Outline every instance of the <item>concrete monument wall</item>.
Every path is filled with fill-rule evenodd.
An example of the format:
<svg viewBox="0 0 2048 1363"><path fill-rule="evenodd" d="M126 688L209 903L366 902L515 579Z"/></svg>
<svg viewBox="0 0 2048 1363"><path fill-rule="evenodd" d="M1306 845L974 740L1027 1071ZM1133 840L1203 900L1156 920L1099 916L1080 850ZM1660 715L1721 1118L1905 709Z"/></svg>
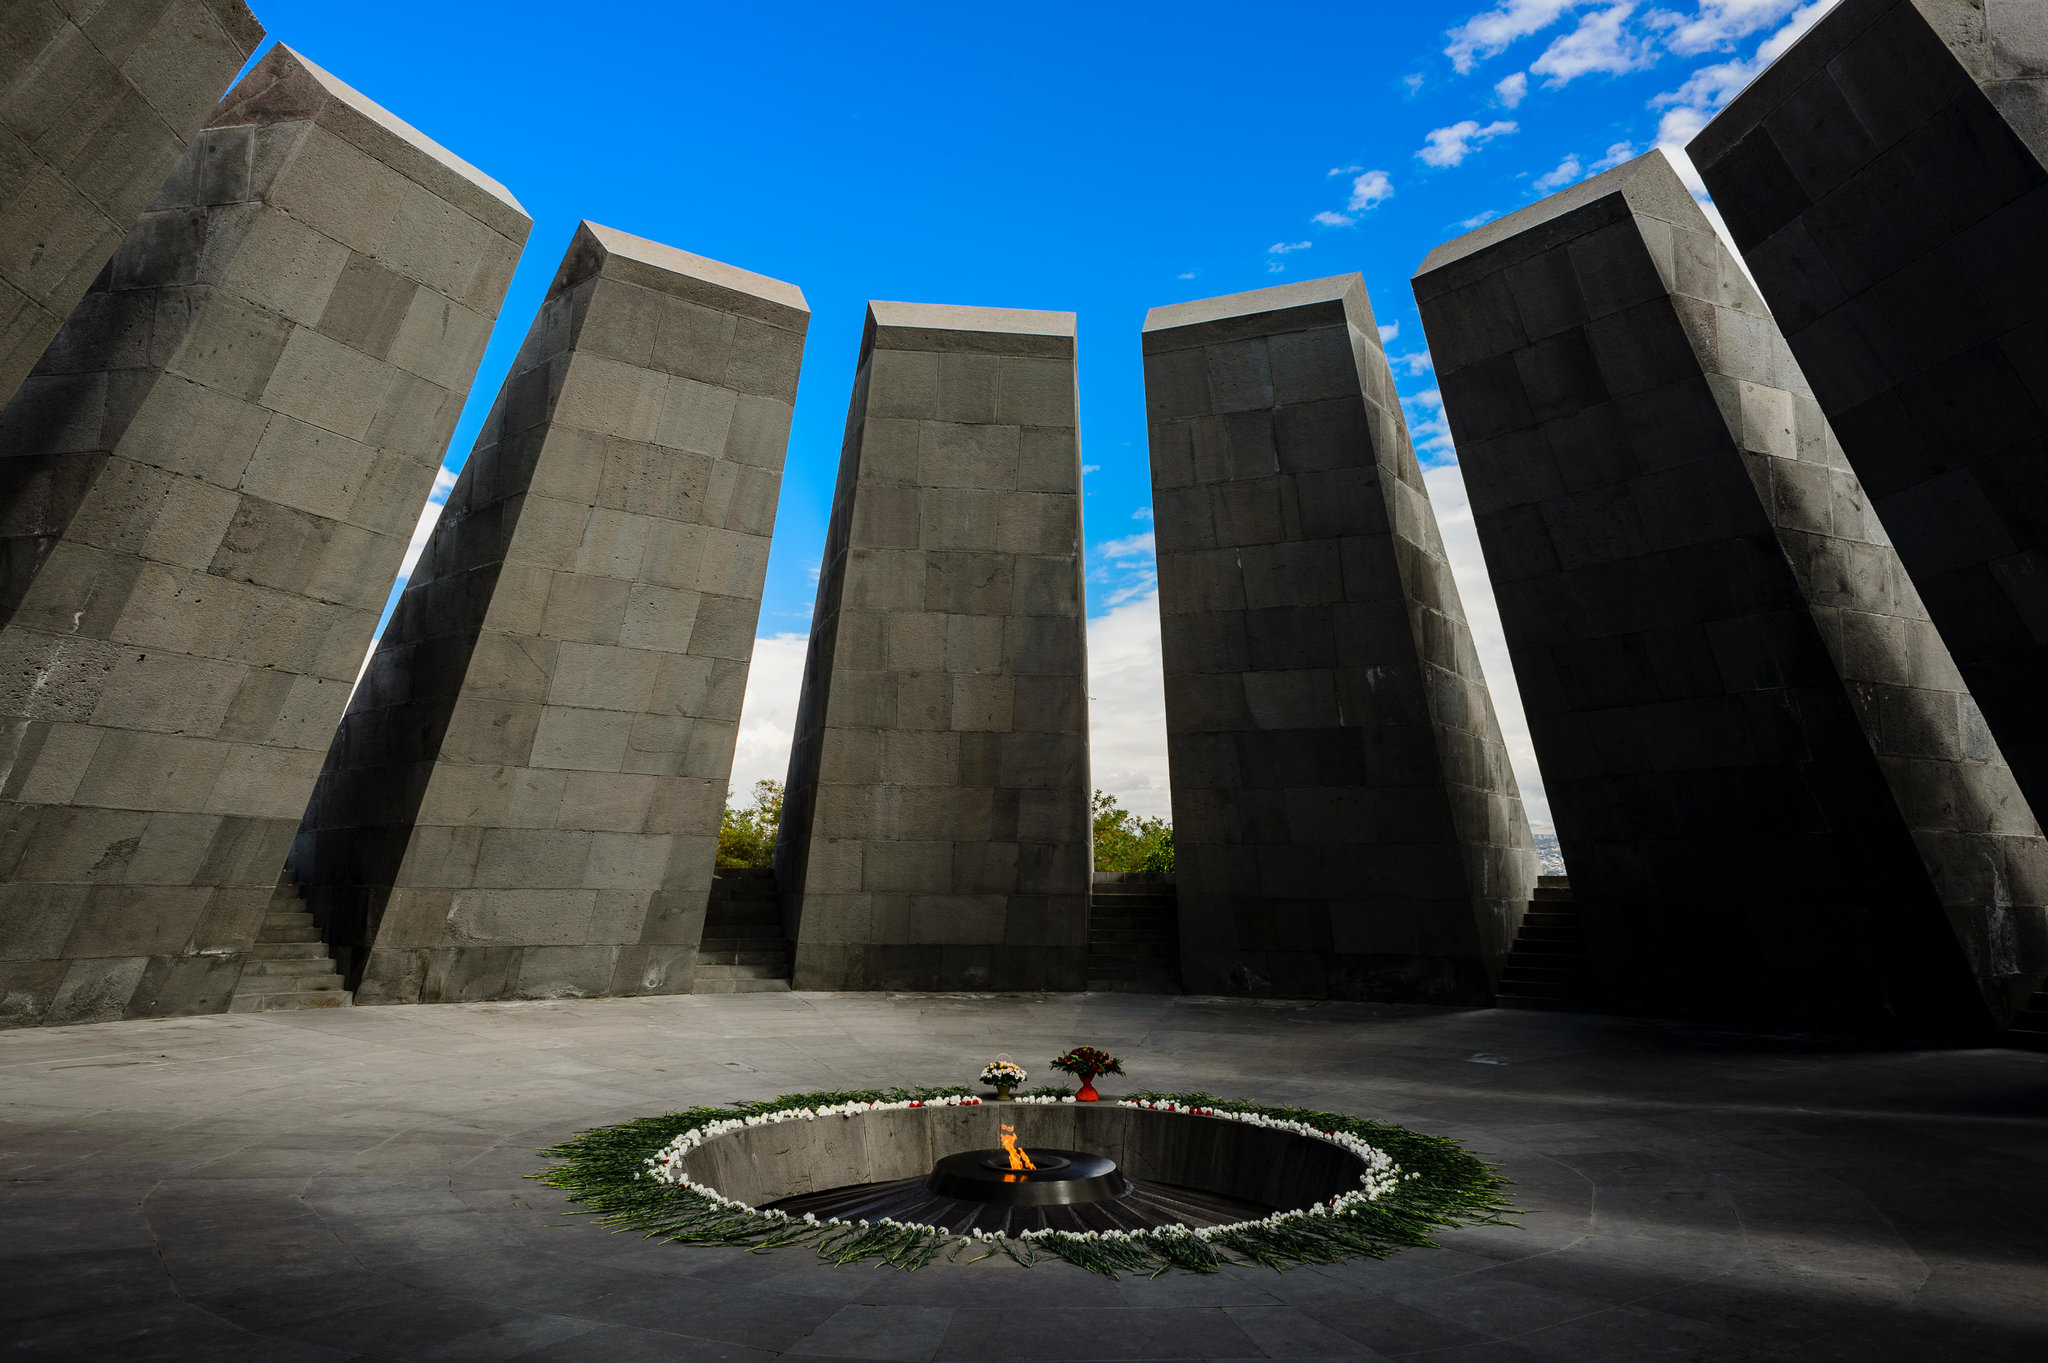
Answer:
<svg viewBox="0 0 2048 1363"><path fill-rule="evenodd" d="M0 1011L15 1023L218 1011L232 991L474 373L530 222L500 187L282 46L232 92L0 419Z"/></svg>
<svg viewBox="0 0 2048 1363"><path fill-rule="evenodd" d="M869 307L821 574L775 864L801 989L1083 989L1091 846L1080 540L1080 483L1073 314L874 302Z"/></svg>
<svg viewBox="0 0 2048 1363"><path fill-rule="evenodd" d="M294 868L361 1004L685 992L691 986L755 633L809 311L796 287L587 222L579 229L340 727L294 856Z"/></svg>
<svg viewBox="0 0 2048 1363"><path fill-rule="evenodd" d="M1174 815L1183 982L1189 992L1487 1004L1537 876L1533 841L1361 277L1354 274L1152 310L1143 334Z"/></svg>
<svg viewBox="0 0 2048 1363"><path fill-rule="evenodd" d="M265 34L242 0L128 0L83 4L70 0L10 0L0 8L0 404L14 393L173 169L225 90Z"/></svg>
<svg viewBox="0 0 2048 1363"><path fill-rule="evenodd" d="M2048 861L2039 831L1769 313L1663 155L1655 152L1437 249L1415 284L1574 892L1611 1004L1640 1011L1881 1027L1903 1023L1967 1030L2006 1020L2048 968Z"/></svg>
<svg viewBox="0 0 2048 1363"><path fill-rule="evenodd" d="M2048 819L2048 377L2048 21L2040 4L2013 0L1845 0L1717 117L1689 148L1873 504L2037 815Z"/></svg>

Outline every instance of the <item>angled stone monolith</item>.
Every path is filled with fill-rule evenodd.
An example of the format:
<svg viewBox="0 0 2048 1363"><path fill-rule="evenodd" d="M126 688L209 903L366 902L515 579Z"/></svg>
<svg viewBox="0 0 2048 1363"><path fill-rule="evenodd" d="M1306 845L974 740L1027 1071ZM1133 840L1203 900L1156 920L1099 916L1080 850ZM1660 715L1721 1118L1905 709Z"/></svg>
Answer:
<svg viewBox="0 0 2048 1363"><path fill-rule="evenodd" d="M1533 841L1361 276L1353 274L1151 310L1143 331L1184 988L1191 992L1488 1004L1537 876Z"/></svg>
<svg viewBox="0 0 2048 1363"><path fill-rule="evenodd" d="M693 978L760 604L809 312L796 287L587 222L575 237L337 733L293 862L359 1004L688 992Z"/></svg>
<svg viewBox="0 0 2048 1363"><path fill-rule="evenodd" d="M530 224L502 188L286 48L275 48L232 92L0 419L0 991L17 1023L216 1011L226 1006L436 472Z"/></svg>
<svg viewBox="0 0 2048 1363"><path fill-rule="evenodd" d="M1636 1011L1872 1028L1906 1024L1966 1031L2007 1020L2048 968L2048 856L2039 831L1769 313L1665 157L1654 152L1435 250L1414 282L1577 903L1611 1003Z"/></svg>
<svg viewBox="0 0 2048 1363"><path fill-rule="evenodd" d="M240 0L123 0L85 5L61 0L10 0L0 7L0 405L10 399L185 152L230 83L264 37L263 27Z"/></svg>
<svg viewBox="0 0 2048 1363"><path fill-rule="evenodd" d="M1074 325L1073 314L872 302L863 337L810 640L775 861L800 989L1083 988L1091 860Z"/></svg>
<svg viewBox="0 0 2048 1363"><path fill-rule="evenodd" d="M1688 148L1833 428L2038 818L2048 819L2048 436L2048 15L2035 0L1844 0L1716 117Z"/></svg>

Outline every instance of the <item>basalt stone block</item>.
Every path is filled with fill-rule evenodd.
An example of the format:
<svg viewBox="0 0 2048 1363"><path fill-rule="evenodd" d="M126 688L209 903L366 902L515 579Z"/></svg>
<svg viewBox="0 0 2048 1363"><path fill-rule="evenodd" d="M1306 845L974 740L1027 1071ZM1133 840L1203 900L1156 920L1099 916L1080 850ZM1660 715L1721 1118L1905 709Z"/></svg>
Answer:
<svg viewBox="0 0 2048 1363"><path fill-rule="evenodd" d="M264 29L241 0L120 0L84 5L60 0L10 0L0 11L0 404L10 399L206 123L223 92L263 38Z"/></svg>
<svg viewBox="0 0 2048 1363"><path fill-rule="evenodd" d="M292 863L361 1003L688 992L692 983L762 590L809 311L796 287L590 223L581 225L331 745Z"/></svg>
<svg viewBox="0 0 2048 1363"><path fill-rule="evenodd" d="M1441 247L1425 261L1414 282L1576 899L1611 1005L1640 1012L1877 1028L1906 1025L1964 1032L2007 1021L2048 969L2048 864L2040 831L1781 332L1661 152L1650 154Z"/></svg>
<svg viewBox="0 0 2048 1363"><path fill-rule="evenodd" d="M2014 0L1844 0L1715 118L1689 148L1846 453L2037 816L2048 814L2048 507L2048 129L2048 24L2039 5Z"/></svg>
<svg viewBox="0 0 2048 1363"><path fill-rule="evenodd" d="M1534 845L1361 276L1355 274L1151 310L1143 334L1178 877L1182 978L1190 992L1377 999L1444 1004L1488 1004L1536 879Z"/></svg>
<svg viewBox="0 0 2048 1363"><path fill-rule="evenodd" d="M868 312L824 556L775 861L799 989L1082 989L1091 863L1074 328L1072 314L873 302Z"/></svg>
<svg viewBox="0 0 2048 1363"><path fill-rule="evenodd" d="M278 47L228 96L0 418L0 822L8 831L0 878L8 956L71 963L61 989L13 1018L216 1011L259 924L484 346L530 222L502 188L288 49ZM131 976L135 986L118 1011L106 1000Z"/></svg>

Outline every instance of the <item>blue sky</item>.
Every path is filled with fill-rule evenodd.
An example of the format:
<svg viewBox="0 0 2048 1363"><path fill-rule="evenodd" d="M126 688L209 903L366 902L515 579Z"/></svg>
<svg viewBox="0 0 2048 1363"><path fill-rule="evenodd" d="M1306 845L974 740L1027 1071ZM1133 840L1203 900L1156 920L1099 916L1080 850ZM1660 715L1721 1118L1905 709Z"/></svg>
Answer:
<svg viewBox="0 0 2048 1363"><path fill-rule="evenodd" d="M1833 0L1501 0L1500 4L964 5L420 4L415 0L256 0L269 31L511 188L536 223L447 460L459 468L578 220L584 217L799 284L814 309L735 781L779 774L865 304L869 298L1068 310L1078 313L1097 781L1138 809L1167 812L1138 333L1148 307L1355 270L1366 276L1532 813L1547 819L1407 279L1433 245L1660 142L1675 149Z"/></svg>

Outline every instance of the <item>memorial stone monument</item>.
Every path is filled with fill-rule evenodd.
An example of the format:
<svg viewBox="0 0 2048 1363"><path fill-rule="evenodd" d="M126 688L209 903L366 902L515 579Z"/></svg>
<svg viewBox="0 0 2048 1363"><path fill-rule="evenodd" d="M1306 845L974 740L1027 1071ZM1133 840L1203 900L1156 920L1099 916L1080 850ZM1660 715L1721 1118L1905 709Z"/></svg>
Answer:
<svg viewBox="0 0 2048 1363"><path fill-rule="evenodd" d="M686 992L691 987L758 615L809 311L796 287L587 222L578 231L341 725L293 862L360 1003Z"/></svg>
<svg viewBox="0 0 2048 1363"><path fill-rule="evenodd" d="M1662 153L1652 153L1436 249L1416 275L1416 290L1577 901L1610 1004L1645 1012L1883 1027L1904 1023L1966 1031L2007 1022L2048 970L2048 862L2040 832L1769 313Z"/></svg>
<svg viewBox="0 0 2048 1363"><path fill-rule="evenodd" d="M504 189L288 49L278 46L228 96L0 420L0 920L0 996L13 1023L220 1011L233 989L459 412L530 223Z"/></svg>
<svg viewBox="0 0 2048 1363"><path fill-rule="evenodd" d="M1361 276L1353 274L1151 310L1143 332L1184 984L1189 992L1488 1004L1537 876L1534 845Z"/></svg>
<svg viewBox="0 0 2048 1363"><path fill-rule="evenodd" d="M263 27L240 0L126 0L92 5L49 0L8 0L0 9L0 404L9 400L173 169L238 71L265 36Z"/></svg>
<svg viewBox="0 0 2048 1363"><path fill-rule="evenodd" d="M863 337L810 640L775 864L801 989L1083 989L1091 849L1073 314L873 302Z"/></svg>
<svg viewBox="0 0 2048 1363"><path fill-rule="evenodd" d="M2037 815L2048 819L2048 402L2048 11L2032 0L1844 0L1722 112L1688 148L1858 476Z"/></svg>

